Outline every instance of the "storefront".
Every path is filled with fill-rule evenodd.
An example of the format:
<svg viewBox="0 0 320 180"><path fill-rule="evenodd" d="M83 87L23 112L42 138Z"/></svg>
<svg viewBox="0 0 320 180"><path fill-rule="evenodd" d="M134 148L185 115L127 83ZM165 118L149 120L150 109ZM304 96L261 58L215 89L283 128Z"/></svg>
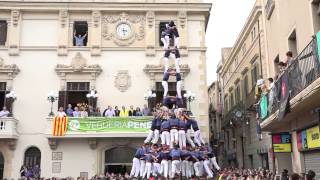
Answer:
<svg viewBox="0 0 320 180"><path fill-rule="evenodd" d="M297 140L298 150L302 153L304 161L301 163L303 163L304 171L307 172L312 169L316 174L318 179L319 177L320 179L320 143L319 130L319 126L317 125L312 127L311 127L297 132Z"/></svg>

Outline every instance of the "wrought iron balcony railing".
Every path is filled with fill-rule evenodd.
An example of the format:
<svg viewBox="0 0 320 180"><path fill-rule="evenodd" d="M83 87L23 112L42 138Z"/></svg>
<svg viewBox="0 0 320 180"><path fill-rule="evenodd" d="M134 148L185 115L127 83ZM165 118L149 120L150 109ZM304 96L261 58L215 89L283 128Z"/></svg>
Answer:
<svg viewBox="0 0 320 180"><path fill-rule="evenodd" d="M280 101L283 88L281 79L284 74L288 75L288 87L289 91L290 99L294 98L295 96L305 89L312 83L319 78L320 74L319 50L318 48L317 39L313 38L310 43L306 46L304 50L289 63L288 67L280 74L278 78L274 83L273 89L273 93L272 98L268 97L269 100L268 105L268 115L267 117L279 110L280 106ZM267 96L270 96L271 90ZM269 104L272 99L272 105Z"/></svg>
<svg viewBox="0 0 320 180"><path fill-rule="evenodd" d="M12 117L6 117L4 118L0 118L0 139L17 139L19 136L17 130L17 126L18 120Z"/></svg>

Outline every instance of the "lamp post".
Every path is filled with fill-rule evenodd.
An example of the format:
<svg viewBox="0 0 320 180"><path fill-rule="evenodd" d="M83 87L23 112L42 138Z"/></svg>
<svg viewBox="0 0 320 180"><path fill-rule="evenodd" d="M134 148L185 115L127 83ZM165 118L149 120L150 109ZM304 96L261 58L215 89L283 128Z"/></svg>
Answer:
<svg viewBox="0 0 320 180"><path fill-rule="evenodd" d="M192 101L193 101L197 98L195 98L195 94L193 92L189 91L186 91L188 92L184 94L183 97L186 98L187 102L188 100L188 108L191 113L191 105L190 105Z"/></svg>
<svg viewBox="0 0 320 180"><path fill-rule="evenodd" d="M12 117L13 115L13 110L12 105L13 107L13 103L17 98L17 96L15 92L14 91L10 91L9 93L5 95L5 98L6 102L9 102L9 108L8 106L9 110L9 116Z"/></svg>
<svg viewBox="0 0 320 180"><path fill-rule="evenodd" d="M93 109L92 101L98 97L98 95L96 91L95 90L91 90L90 93L89 92L86 96L88 100L89 108L91 106Z"/></svg>
<svg viewBox="0 0 320 180"><path fill-rule="evenodd" d="M152 99L150 98L155 98L156 96L156 95L154 92L153 94L151 90L150 90L145 93L144 94L144 99L147 100Z"/></svg>
<svg viewBox="0 0 320 180"><path fill-rule="evenodd" d="M49 114L49 116L54 116L53 109L53 103L58 100L58 94L53 91L50 91L47 96L47 100L51 103L51 110Z"/></svg>

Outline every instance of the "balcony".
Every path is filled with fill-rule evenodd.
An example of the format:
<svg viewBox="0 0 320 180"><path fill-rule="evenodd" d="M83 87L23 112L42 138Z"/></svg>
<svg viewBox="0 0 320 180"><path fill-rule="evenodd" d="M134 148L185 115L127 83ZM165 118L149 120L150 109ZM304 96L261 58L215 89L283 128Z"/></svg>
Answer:
<svg viewBox="0 0 320 180"><path fill-rule="evenodd" d="M66 127L66 132L61 134L59 130L65 128L59 123L55 122L54 117L46 118L47 124L45 134L47 138L61 139L62 138L94 138L111 137L109 138L117 137L121 137L142 138L146 137L149 129L150 129L153 117L124 117L126 118L118 117L111 118L99 117L75 118L71 117L67 119ZM59 133L53 133L57 131L57 128Z"/></svg>
<svg viewBox="0 0 320 180"><path fill-rule="evenodd" d="M3 117L5 118L0 118L0 139L18 139L19 135L17 131L17 126L18 120L12 117Z"/></svg>
<svg viewBox="0 0 320 180"><path fill-rule="evenodd" d="M272 105L268 104L268 115L261 124L262 130L266 131L270 131L275 129L279 127L287 127L287 123L292 119L294 119L302 113L300 112L309 112L320 105L319 89L320 85L320 67L318 53L317 40L315 37L296 58L295 57L287 68L280 74L278 79L274 83L274 89L275 94L272 98ZM286 114L283 118L278 121L279 117L279 110L281 107L281 100L283 92L282 79L284 75L288 76L288 84L287 88L290 96L289 101L290 112ZM268 95L270 95L270 91Z"/></svg>
<svg viewBox="0 0 320 180"><path fill-rule="evenodd" d="M275 1L273 0L268 0L266 5L265 6L266 18L269 20L272 14L275 7Z"/></svg>

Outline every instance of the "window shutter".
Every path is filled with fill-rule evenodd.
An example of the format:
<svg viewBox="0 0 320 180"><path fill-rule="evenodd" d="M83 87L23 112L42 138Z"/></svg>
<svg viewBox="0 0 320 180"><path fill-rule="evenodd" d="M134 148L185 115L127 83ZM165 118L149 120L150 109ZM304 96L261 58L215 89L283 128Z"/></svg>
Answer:
<svg viewBox="0 0 320 180"><path fill-rule="evenodd" d="M66 105L67 101L67 91L59 91L58 104L58 108L61 107L63 107L65 110L67 107L67 103Z"/></svg>
<svg viewBox="0 0 320 180"><path fill-rule="evenodd" d="M0 45L5 45L5 44L7 37L7 22L5 21L0 21Z"/></svg>

